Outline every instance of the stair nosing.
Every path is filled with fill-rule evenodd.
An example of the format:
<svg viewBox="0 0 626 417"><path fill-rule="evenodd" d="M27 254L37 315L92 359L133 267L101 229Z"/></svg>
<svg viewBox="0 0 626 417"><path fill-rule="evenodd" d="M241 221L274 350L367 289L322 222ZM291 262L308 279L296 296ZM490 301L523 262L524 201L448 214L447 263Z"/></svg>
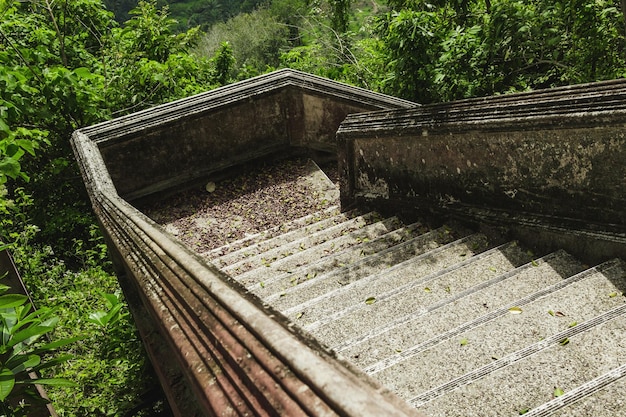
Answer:
<svg viewBox="0 0 626 417"><path fill-rule="evenodd" d="M305 221L309 218L313 219L317 215L321 213L330 212L341 209L339 205L334 205L322 210L321 210L293 220L289 222L264 230L237 240L202 253L199 255L211 260L218 259L222 256L225 256L243 249L247 246L241 248L223 255L218 255L219 251L240 243L260 237L269 232L273 231L277 231L286 224L296 224L301 221ZM333 217L345 214L340 212L335 215L330 217ZM298 228L305 226L306 225L299 226Z"/></svg>
<svg viewBox="0 0 626 417"><path fill-rule="evenodd" d="M509 313L509 309L513 307L520 307L533 302L549 294L556 292L573 284L603 271L609 270L618 266L620 261L608 261L599 266L589 268L561 281L521 298L513 301L489 313L451 329L400 353L394 357L403 357L402 361L396 361L385 366L382 365L391 362L392 358L388 358L371 365L364 369L367 374L374 374L397 364L416 354L432 347L442 342L467 331L481 326L489 322ZM532 265L532 262L526 265Z"/></svg>
<svg viewBox="0 0 626 417"><path fill-rule="evenodd" d="M340 239L349 238L365 232L388 222L400 222L397 217L393 216L379 220L375 220L371 223L366 223L355 229L349 230L345 233L335 237L313 245L297 252L269 262L271 266L278 264L286 260L295 259L294 256L302 256L302 254L307 254L311 250L318 249L321 245L332 244ZM241 281L251 275L261 267L257 266L244 272L231 276L234 280ZM312 235L288 243L293 247L297 247L297 245L309 241ZM221 269L228 274L233 274L235 269L239 267L237 263ZM265 259L261 256L272 251L268 251L242 261L248 261L255 258ZM374 217L378 215L375 211L365 214ZM273 271L280 274L275 268ZM342 223L336 226L341 226L345 223ZM325 229L327 231L334 228ZM272 250L280 249L280 247Z"/></svg>
<svg viewBox="0 0 626 417"><path fill-rule="evenodd" d="M384 301L405 291L418 286L466 266L473 262L477 261L495 254L499 249L513 245L512 241L504 244L481 252L474 255L469 258L443 269L407 283L376 297L377 302ZM335 315L329 315L323 320L319 320L310 324L305 326L306 331L311 331L336 319L346 314L360 309L367 308L367 305L358 304L336 313L343 313ZM335 294L348 291L353 286L359 283L362 285L367 282L362 280L373 280L380 276L388 273L392 268L386 270L366 277L336 289L322 296L317 298L327 298L327 294ZM394 266L393 270L410 265L410 261L418 262L422 256L432 255L433 251L440 249L458 242L468 240L473 236L480 236L480 234L474 234L438 248ZM318 303L311 304L307 303L305 307L297 308L298 306L285 310L284 314L290 314L296 311Z"/></svg>
<svg viewBox="0 0 626 417"><path fill-rule="evenodd" d="M432 234L441 233L439 230L443 228L438 228L414 237L408 240L389 247L383 250L370 255L343 267L328 271L316 277L315 280L309 280L295 287L289 288L285 291L287 294L314 285L321 280L325 280L341 274L344 272L357 268L373 257L378 257L389 253L400 247L410 246L411 244ZM282 290L262 298L266 301L273 301L281 297ZM337 253L338 254L344 253L357 247L357 246L351 247ZM300 269L304 271L315 264L302 266ZM417 222L404 227L406 228L419 225L421 223ZM394 230L388 233L393 233L400 229ZM385 234L380 237L383 238Z"/></svg>
<svg viewBox="0 0 626 417"><path fill-rule="evenodd" d="M343 213L338 213L337 215L325 218L313 223L304 225L300 227L278 235L269 238L248 246L243 247L234 251L212 259L212 262L221 263L221 268L225 268L229 266L261 254L279 247L281 245L272 247L242 258L230 263L228 258L251 249L262 244L266 244L276 239L282 238L301 231L306 228L312 228L321 223L334 221L332 219L344 218L339 223L335 223L333 227L347 221L352 220ZM286 244L302 239L302 237L283 243Z"/></svg>
<svg viewBox="0 0 626 417"><path fill-rule="evenodd" d="M331 348L337 352L341 352L355 345L363 342L419 317L443 307L445 305L475 293L498 283L503 282L527 270L535 267L534 265L537 261L546 262L559 256L565 255L571 256L562 250L560 250L529 262L489 280L480 283L456 294L452 298L443 299L422 309L418 310L395 321L389 325L381 326L372 330L365 334L335 346ZM365 368L367 373L373 372L370 368L383 361L380 361ZM395 355L398 356L407 356L413 350L409 349L402 352L405 355ZM426 343L435 338L432 338L422 343ZM421 349L417 351L422 351L425 349Z"/></svg>
<svg viewBox="0 0 626 417"><path fill-rule="evenodd" d="M552 346L560 343L564 340L620 317L626 314L626 305L620 305L585 322L550 336L545 339L514 352L489 364L476 369L441 385L409 399L408 402L414 406L418 407L460 387L469 384L482 378L485 376L511 365L540 352Z"/></svg>
<svg viewBox="0 0 626 417"><path fill-rule="evenodd" d="M553 413L597 392L626 376L626 363L600 376L586 382L573 389L566 392L561 396L555 398L543 404L528 411L525 415L529 417L547 417Z"/></svg>

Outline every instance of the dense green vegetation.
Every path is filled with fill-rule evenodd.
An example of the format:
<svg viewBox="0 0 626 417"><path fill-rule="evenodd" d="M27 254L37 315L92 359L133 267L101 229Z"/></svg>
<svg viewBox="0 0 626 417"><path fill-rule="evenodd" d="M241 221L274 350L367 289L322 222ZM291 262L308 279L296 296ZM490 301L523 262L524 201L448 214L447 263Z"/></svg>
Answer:
<svg viewBox="0 0 626 417"><path fill-rule="evenodd" d="M123 302L70 149L69 138L72 130L282 67L290 67L424 103L621 77L626 73L626 34L622 4L616 0L313 0L170 1L168 10L156 2L81 0L0 0L0 235L0 247L8 245L38 305L52 309L59 320L54 331L46 331L54 340L82 338L62 349L74 357L42 372L46 377L63 377L75 382L77 387L50 387L50 395L60 416L124 415L141 403L144 394L155 386L139 340ZM132 415L152 415L159 411L159 404Z"/></svg>

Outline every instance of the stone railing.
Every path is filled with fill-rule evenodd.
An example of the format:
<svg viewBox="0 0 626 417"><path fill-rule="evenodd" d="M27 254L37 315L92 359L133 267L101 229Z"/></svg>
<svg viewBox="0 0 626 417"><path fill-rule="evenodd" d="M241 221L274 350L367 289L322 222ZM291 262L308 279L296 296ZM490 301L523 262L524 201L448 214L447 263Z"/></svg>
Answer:
<svg viewBox="0 0 626 417"><path fill-rule="evenodd" d="M418 413L368 377L337 358L291 326L286 320L251 296L229 278L194 254L130 204L127 200L167 190L233 165L289 148L334 149L333 134L346 114L357 111L409 107L413 104L288 70L275 73L74 132L72 143L95 212L101 224L123 288L149 354L175 414L184 417L216 415L414 416Z"/></svg>
<svg viewBox="0 0 626 417"><path fill-rule="evenodd" d="M466 221L505 226L522 238L546 249L564 247L589 260L625 255L626 204L626 81L620 80L525 93L467 100L400 110L383 111L348 116L339 129L340 164L343 175L342 204L347 207L358 201L381 206L459 217Z"/></svg>
<svg viewBox="0 0 626 417"><path fill-rule="evenodd" d="M347 114L375 110L415 106L410 102L329 81L325 79L290 70L282 70L86 128L80 130L96 143L119 194L129 200L171 189L233 166L277 152L302 148L336 153L335 133Z"/></svg>

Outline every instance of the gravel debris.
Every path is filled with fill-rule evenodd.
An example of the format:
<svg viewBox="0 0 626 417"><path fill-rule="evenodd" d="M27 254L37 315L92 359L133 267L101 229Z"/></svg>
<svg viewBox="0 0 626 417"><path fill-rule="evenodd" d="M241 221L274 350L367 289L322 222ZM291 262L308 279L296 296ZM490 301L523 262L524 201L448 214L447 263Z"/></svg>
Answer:
<svg viewBox="0 0 626 417"><path fill-rule="evenodd" d="M202 253L275 226L322 210L330 206L340 204L335 194L329 195L320 184L312 179L312 172L318 168L311 160L298 158L279 161L243 168L240 174L234 177L209 183L177 194L144 208L143 212L197 253ZM337 185L337 168L333 163L323 167L323 172Z"/></svg>

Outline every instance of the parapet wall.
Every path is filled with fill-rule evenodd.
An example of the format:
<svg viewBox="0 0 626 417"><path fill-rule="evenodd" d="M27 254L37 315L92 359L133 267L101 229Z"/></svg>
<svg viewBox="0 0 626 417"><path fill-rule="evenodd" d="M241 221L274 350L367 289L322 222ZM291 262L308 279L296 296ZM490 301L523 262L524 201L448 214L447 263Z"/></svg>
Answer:
<svg viewBox="0 0 626 417"><path fill-rule="evenodd" d="M495 224L532 223L554 228L603 232L621 239L626 229L626 81L613 81L534 92L461 101L415 108L348 116L338 131L341 154L340 160L344 179L342 186L342 204L349 205L358 200L464 217L479 222L490 219Z"/></svg>
<svg viewBox="0 0 626 417"><path fill-rule="evenodd" d="M72 144L95 213L101 225L123 289L149 355L176 416L312 416L419 416L416 411L370 378L338 359L307 336L294 330L292 326L220 271L196 255L131 205L128 200L165 190L225 168L287 148L335 149L334 136L340 121L351 111L408 107L415 104L289 70L284 70L74 132Z"/></svg>
<svg viewBox="0 0 626 417"><path fill-rule="evenodd" d="M173 188L224 169L280 151L295 147L336 152L335 133L340 123L350 113L415 106L413 103L361 89L332 82L328 80L291 70L282 70L164 105L80 130L97 144L119 194L129 200Z"/></svg>

